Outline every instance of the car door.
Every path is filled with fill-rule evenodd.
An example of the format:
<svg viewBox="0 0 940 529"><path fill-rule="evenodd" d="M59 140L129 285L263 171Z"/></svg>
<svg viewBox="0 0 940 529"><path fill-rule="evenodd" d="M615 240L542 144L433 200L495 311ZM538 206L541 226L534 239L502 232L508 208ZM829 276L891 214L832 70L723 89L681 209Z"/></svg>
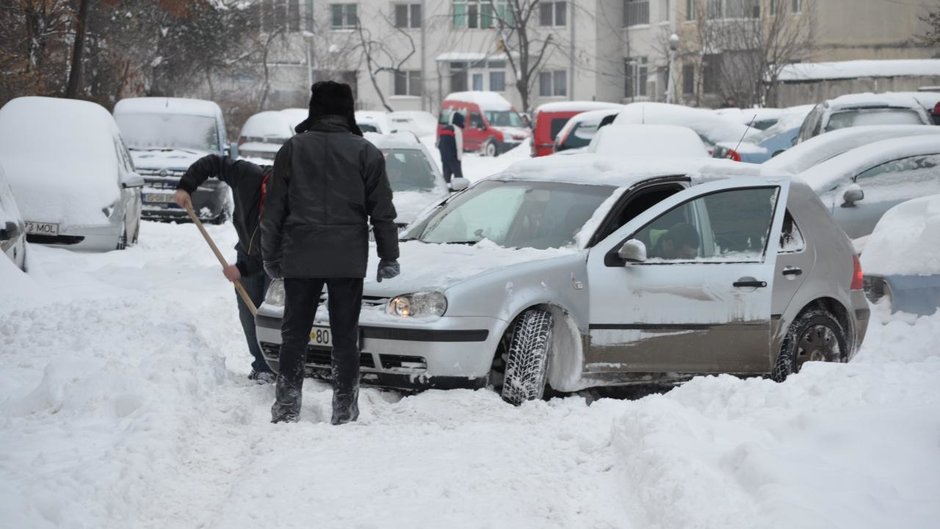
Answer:
<svg viewBox="0 0 940 529"><path fill-rule="evenodd" d="M940 193L940 154L924 154L896 159L866 169L824 196L824 202L831 206L832 214L839 226L853 239L870 234L879 220L887 210L901 202L917 197ZM859 185L863 193L863 198L853 202L845 201L845 193L852 183Z"/></svg>
<svg viewBox="0 0 940 529"><path fill-rule="evenodd" d="M589 343L585 355L585 374L618 372L763 373L770 370L771 305L777 248L789 185L785 179L737 178L695 186L670 197L640 215L596 245L588 254L589 322ZM626 261L617 255L625 241L638 240L647 248L646 260Z"/></svg>
<svg viewBox="0 0 940 529"><path fill-rule="evenodd" d="M481 113L478 108L469 108L466 117L466 125L464 129L464 150L475 151L480 149L486 138L486 126Z"/></svg>

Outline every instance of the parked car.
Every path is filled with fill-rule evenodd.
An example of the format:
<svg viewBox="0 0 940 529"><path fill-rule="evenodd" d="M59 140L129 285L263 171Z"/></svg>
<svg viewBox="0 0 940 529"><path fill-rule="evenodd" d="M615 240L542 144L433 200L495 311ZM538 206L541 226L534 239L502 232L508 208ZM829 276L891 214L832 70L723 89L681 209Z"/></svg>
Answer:
<svg viewBox="0 0 940 529"><path fill-rule="evenodd" d="M888 302L892 312L901 311L921 315L934 314L940 306L940 232L940 195L930 195L903 202L893 207L882 216L866 243L861 259L865 269L864 281L866 294L872 303Z"/></svg>
<svg viewBox="0 0 940 529"><path fill-rule="evenodd" d="M181 176L192 163L208 154L237 156L237 146L226 144L225 125L221 110L215 102L193 99L154 97L121 99L114 107L114 116L128 145L136 167L146 182L143 192L143 217L147 219L188 220L188 214L173 202L173 195ZM209 179L192 194L193 207L200 219L222 224L231 216L232 206L229 187L218 179Z"/></svg>
<svg viewBox="0 0 940 529"><path fill-rule="evenodd" d="M28 242L57 245L82 250L104 250L121 249L138 242L141 214L141 191L144 181L137 173L114 119L102 106L93 103L69 99L41 97L23 97L10 100L0 111L0 159L24 221Z"/></svg>
<svg viewBox="0 0 940 529"><path fill-rule="evenodd" d="M450 197L418 219L401 235L401 277L374 283L375 255L366 279L360 323L363 382L404 389L494 386L512 404L541 397L546 386L566 392L594 386L680 381L701 373L772 375L780 381L810 359L843 362L853 358L866 332L869 311L862 287L862 273L850 243L806 184L780 177L742 176L752 166L711 159L714 169L690 172L668 160L642 165L590 154L544 157L521 162ZM284 294L282 282L274 282L257 314L257 333L267 362L277 370ZM314 376L329 376L330 340L323 338L329 315L321 304L308 352L306 368ZM736 178L725 177L725 169L740 173Z"/></svg>
<svg viewBox="0 0 940 529"><path fill-rule="evenodd" d="M715 114L727 119L733 120L750 127L762 131L774 126L787 111L786 109L776 108L723 108L712 110Z"/></svg>
<svg viewBox="0 0 940 529"><path fill-rule="evenodd" d="M536 108L534 116L532 139L532 156L535 157L548 155L554 153L554 142L560 131L571 118L578 114L586 111L620 109L623 105L612 103L589 101L566 101L564 102L555 102L543 104Z"/></svg>
<svg viewBox="0 0 940 529"><path fill-rule="evenodd" d="M711 155L716 144L720 142L738 142L758 132L757 130L732 120L719 116L708 110L661 103L632 103L624 106L612 123L617 124L648 124L675 125L687 127L695 131L706 145Z"/></svg>
<svg viewBox="0 0 940 529"><path fill-rule="evenodd" d="M807 115L801 127L796 143L805 141L818 135L843 128L870 125L924 125L933 124L925 109L913 98L909 96L889 93L879 94L866 93L845 95L818 104Z"/></svg>
<svg viewBox="0 0 940 529"><path fill-rule="evenodd" d="M438 202L449 194L449 189L438 166L426 146L419 141L410 133L401 133L386 135L366 132L363 136L381 150L385 157L387 172L393 193L393 200L397 214L396 222L400 229L404 228L429 206ZM452 187L455 191L465 189L469 182L462 178L452 180Z"/></svg>
<svg viewBox="0 0 940 529"><path fill-rule="evenodd" d="M616 114L622 106L615 108L582 112L569 119L558 133L553 146L554 153L576 150L586 148L590 143L594 135L598 132L601 121Z"/></svg>
<svg viewBox="0 0 940 529"><path fill-rule="evenodd" d="M811 139L795 146L763 163L761 171L765 174L780 174L787 173L798 174L841 154L861 146L886 139L940 134L940 128L917 125L909 126L897 126L883 125L881 126L863 126L837 130Z"/></svg>
<svg viewBox="0 0 940 529"><path fill-rule="evenodd" d="M925 109L930 116L934 125L940 125L940 91L919 91L917 92L890 92L893 94L912 97Z"/></svg>
<svg viewBox="0 0 940 529"><path fill-rule="evenodd" d="M709 157L708 150L697 134L690 128L670 125L623 125L613 124L597 131L586 151L614 157L665 159L700 159Z"/></svg>
<svg viewBox="0 0 940 529"><path fill-rule="evenodd" d="M388 113L383 111L355 111L355 119L357 124L362 132L369 132L383 134L388 134L396 131L389 120Z"/></svg>
<svg viewBox="0 0 940 529"><path fill-rule="evenodd" d="M774 125L748 137L746 141L730 142L720 142L714 147L713 158L726 158L738 161L752 163L762 163L790 148L794 143L802 123L812 107L807 105L790 109L784 109L777 119Z"/></svg>
<svg viewBox="0 0 940 529"><path fill-rule="evenodd" d="M285 115L291 128L292 134L297 125L298 125L308 117L310 111L306 108L289 108L279 111Z"/></svg>
<svg viewBox="0 0 940 529"><path fill-rule="evenodd" d="M273 162L275 155L285 141L294 135L293 129L289 115L279 111L265 111L251 115L242 126L238 140L238 151L240 156L244 158L254 158Z"/></svg>
<svg viewBox="0 0 940 529"><path fill-rule="evenodd" d="M509 102L498 93L485 91L452 92L442 102L438 122L438 137L442 126L449 124L451 115L455 112L461 112L465 118L465 126L463 132L464 151L477 151L486 156L496 156L514 148L531 136L531 132L524 123L522 118Z"/></svg>
<svg viewBox="0 0 940 529"><path fill-rule="evenodd" d="M853 149L800 173L799 177L810 185L819 195L839 226L853 239L869 235L883 214L893 206L910 199L931 194L940 194L940 136L932 134L923 136L903 137L879 141Z"/></svg>
<svg viewBox="0 0 940 529"><path fill-rule="evenodd" d="M436 133L437 123L437 118L431 113L424 111L396 111L389 113L388 117L392 127L399 132L406 131L414 134L419 137L432 135Z"/></svg>
<svg viewBox="0 0 940 529"><path fill-rule="evenodd" d="M12 189L6 179L2 167L0 167L0 252L4 253L16 266L26 272L26 257L27 249L25 224L17 206L14 198Z"/></svg>

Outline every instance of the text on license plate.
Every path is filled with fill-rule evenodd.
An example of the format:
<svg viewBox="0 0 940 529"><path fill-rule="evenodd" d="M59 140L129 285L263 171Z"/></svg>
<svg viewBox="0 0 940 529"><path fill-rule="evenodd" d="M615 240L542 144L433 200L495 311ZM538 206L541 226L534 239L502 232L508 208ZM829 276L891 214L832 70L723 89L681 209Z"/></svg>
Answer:
<svg viewBox="0 0 940 529"><path fill-rule="evenodd" d="M59 233L59 225L55 223L49 223L25 221L27 235L28 234L46 235L57 236Z"/></svg>
<svg viewBox="0 0 940 529"><path fill-rule="evenodd" d="M312 327L309 344L322 347L331 347L332 345L331 329L327 326L315 326Z"/></svg>
<svg viewBox="0 0 940 529"><path fill-rule="evenodd" d="M174 203L174 195L167 193L148 193L143 195L143 201L149 203Z"/></svg>

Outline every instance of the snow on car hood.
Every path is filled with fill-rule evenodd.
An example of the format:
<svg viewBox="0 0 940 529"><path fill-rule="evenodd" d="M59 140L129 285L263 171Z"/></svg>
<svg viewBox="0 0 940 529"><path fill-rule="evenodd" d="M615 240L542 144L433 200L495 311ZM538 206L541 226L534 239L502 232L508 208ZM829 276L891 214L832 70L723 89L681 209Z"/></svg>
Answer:
<svg viewBox="0 0 940 529"><path fill-rule="evenodd" d="M136 169L187 169L192 163L205 156L212 153L208 152L171 149L165 150L131 150L130 152Z"/></svg>
<svg viewBox="0 0 940 529"><path fill-rule="evenodd" d="M398 191L393 193L393 203L397 212L396 223L401 224L409 224L415 220L419 214L429 207L437 203L449 193L445 190L419 192L417 191Z"/></svg>
<svg viewBox="0 0 940 529"><path fill-rule="evenodd" d="M493 128L500 132L504 135L504 141L525 139L524 138L530 137L531 133L527 128L512 127L498 126Z"/></svg>
<svg viewBox="0 0 940 529"><path fill-rule="evenodd" d="M389 297L402 294L434 290L442 290L491 270L517 264L569 255L578 251L573 248L539 250L530 248L518 249L503 248L485 240L475 245L445 244L430 244L417 241L400 242L400 261L401 273L398 277L378 283L374 280L379 259L375 253L375 246L371 246L369 263L364 286L364 294L370 296Z"/></svg>
<svg viewBox="0 0 940 529"><path fill-rule="evenodd" d="M861 257L862 268L865 273L874 273L884 275L905 275L940 274L940 241L937 234L940 234L940 195L932 195L903 202L887 211L879 221L866 242Z"/></svg>
<svg viewBox="0 0 940 529"><path fill-rule="evenodd" d="M109 221L101 209L113 205L120 197L117 169L114 159L100 159L96 165L80 164L71 165L53 157L38 159L32 156L5 156L3 163L23 220L71 225L98 225L105 224Z"/></svg>

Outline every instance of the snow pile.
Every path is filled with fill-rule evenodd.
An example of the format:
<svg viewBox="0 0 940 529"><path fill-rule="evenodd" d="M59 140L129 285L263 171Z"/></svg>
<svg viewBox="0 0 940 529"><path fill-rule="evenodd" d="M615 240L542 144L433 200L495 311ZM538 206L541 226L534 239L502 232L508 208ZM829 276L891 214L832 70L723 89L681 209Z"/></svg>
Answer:
<svg viewBox="0 0 940 529"><path fill-rule="evenodd" d="M709 158L709 152L697 134L691 129L685 127L668 125L628 125L615 123L598 130L588 147L587 151L619 158L627 158L642 157L650 159L659 158L665 160L680 158Z"/></svg>
<svg viewBox="0 0 940 529"><path fill-rule="evenodd" d="M836 79L847 79L865 77L929 76L940 76L940 59L911 59L909 60L865 60L810 63L800 63L787 65L782 68L778 78L781 82L791 82Z"/></svg>
<svg viewBox="0 0 940 529"><path fill-rule="evenodd" d="M24 220L78 225L95 225L108 223L102 209L119 200L117 151L120 134L111 115L100 105L82 101L41 97L22 97L10 101L0 111L0 159Z"/></svg>
<svg viewBox="0 0 940 529"><path fill-rule="evenodd" d="M861 258L864 272L885 275L913 275L940 274L940 195L931 195L901 203L887 211L882 217L865 243L865 250Z"/></svg>

